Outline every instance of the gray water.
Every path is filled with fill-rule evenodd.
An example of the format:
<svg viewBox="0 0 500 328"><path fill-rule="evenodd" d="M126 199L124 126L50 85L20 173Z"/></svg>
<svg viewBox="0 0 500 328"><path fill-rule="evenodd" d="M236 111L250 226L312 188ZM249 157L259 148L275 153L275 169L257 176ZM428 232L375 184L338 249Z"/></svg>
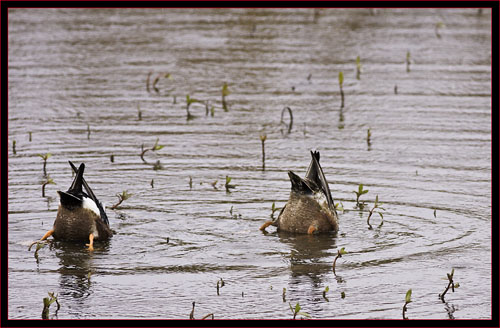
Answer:
<svg viewBox="0 0 500 328"><path fill-rule="evenodd" d="M214 312L215 318L293 318L289 306L297 304L314 319L400 319L407 289L413 291L407 314L410 319L491 319L491 10L468 9L319 9L248 9L10 9L8 19L8 119L9 150L8 175L8 316L12 319L41 317L42 301L49 291L57 293L61 308L55 315L55 303L50 309L52 318L186 318L196 301L195 318ZM310 160L309 149L317 149L336 204L341 202L339 233L311 236L279 234L271 226L265 234L258 229L270 217L272 202L282 208L289 196L288 170L304 175ZM106 204L111 227L117 232L109 242L97 244L90 254L82 244L52 243L38 251L38 262L27 246L52 227L59 201L56 190L66 190L73 180L68 160L86 163L86 179L99 199ZM437 296L448 286L446 276L453 268L460 287L447 293L444 304ZM366 220L377 195L383 204L383 226L377 213L370 219L374 229L369 229ZM189 109L194 118L186 120L186 95L210 103L215 115L206 114L205 104L195 102ZM57 185L47 184L45 198L40 188L45 179L41 154L51 153L45 170ZM355 192L361 182L369 192L359 198L367 203L363 210L356 209ZM344 73L345 108L340 109L339 71ZM124 189L133 195L114 210L109 209ZM146 164L140 159L141 145L150 149L158 138L162 149L145 153ZM265 170L262 170L260 134L267 134ZM280 123L282 109L288 105L293 111L293 127L289 134L287 112ZM221 89L228 82L228 112L221 108ZM335 277L331 264L342 246L348 253L337 261ZM356 58L359 54L362 66L361 80L356 79ZM224 187L226 175L236 187L227 193ZM222 278L225 283L217 295L216 284ZM405 62L408 51L411 59L409 73ZM321 295L328 285L327 300ZM152 169L158 160L163 168ZM369 146L366 130L372 133ZM149 93L146 83L150 72Z"/></svg>

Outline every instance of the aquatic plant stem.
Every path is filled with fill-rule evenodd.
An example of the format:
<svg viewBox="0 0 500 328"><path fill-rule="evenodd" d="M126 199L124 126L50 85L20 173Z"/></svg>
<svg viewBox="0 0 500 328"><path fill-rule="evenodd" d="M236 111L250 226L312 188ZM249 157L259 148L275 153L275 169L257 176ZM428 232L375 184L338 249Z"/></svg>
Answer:
<svg viewBox="0 0 500 328"><path fill-rule="evenodd" d="M407 310L407 304L408 304L406 301L403 307L402 314L404 320L408 320L408 319L405 315L405 314Z"/></svg>
<svg viewBox="0 0 500 328"><path fill-rule="evenodd" d="M342 253L341 250L338 250L338 253L333 262L333 267L332 265L334 275L336 276L336 270L335 272L336 263L337 259L342 257Z"/></svg>
<svg viewBox="0 0 500 328"><path fill-rule="evenodd" d="M439 294L439 296L443 303L445 302L444 297L446 293L447 293L451 286L452 290L453 293L454 291L455 286L454 284L453 277L454 273L454 269L453 268L451 274L448 274L447 272L447 277L449 281L447 286L443 293L441 294Z"/></svg>
<svg viewBox="0 0 500 328"><path fill-rule="evenodd" d="M261 134L260 137L262 148L262 169L264 172L265 168L265 142L267 138L267 135L265 134Z"/></svg>

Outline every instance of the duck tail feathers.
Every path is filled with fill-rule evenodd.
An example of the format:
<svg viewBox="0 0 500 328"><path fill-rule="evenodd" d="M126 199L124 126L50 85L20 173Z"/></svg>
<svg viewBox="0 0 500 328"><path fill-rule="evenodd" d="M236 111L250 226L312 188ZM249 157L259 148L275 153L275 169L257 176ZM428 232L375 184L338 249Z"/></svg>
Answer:
<svg viewBox="0 0 500 328"><path fill-rule="evenodd" d="M76 176L73 182L68 191L69 192L77 194L81 194L82 192L83 179L83 175L85 168L85 166L83 162L78 169L79 170L75 170ZM73 168L76 169L76 168L77 167Z"/></svg>
<svg viewBox="0 0 500 328"><path fill-rule="evenodd" d="M327 199L329 206L334 207L333 198L332 198L328 183L321 167L320 162L319 164L320 155L319 151L311 151L312 158L306 176L306 178L312 181L320 188L321 188Z"/></svg>
<svg viewBox="0 0 500 328"><path fill-rule="evenodd" d="M88 195L96 204L99 210L101 218L109 227L109 221L104 208L100 201L97 198L85 180L82 175L81 181ZM78 174L78 173L80 169L77 169L75 165L70 161L68 161L74 172ZM84 167L84 163L80 164L80 168ZM83 176L83 172L82 170L82 174ZM80 185L80 189L81 191L81 187Z"/></svg>

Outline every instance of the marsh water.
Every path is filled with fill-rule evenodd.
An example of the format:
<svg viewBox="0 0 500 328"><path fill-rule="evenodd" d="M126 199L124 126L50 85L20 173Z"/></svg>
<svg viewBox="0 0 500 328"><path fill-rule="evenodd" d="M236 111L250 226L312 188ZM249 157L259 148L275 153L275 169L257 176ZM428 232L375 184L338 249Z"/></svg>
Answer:
<svg viewBox="0 0 500 328"><path fill-rule="evenodd" d="M491 11L472 9L10 9L8 17L8 148L8 315L10 319L39 318L47 292L57 293L61 308L55 315L55 303L50 309L50 318L87 319L91 318L188 319L194 302L196 319L213 312L216 319L290 319L296 303L314 319L400 319L407 289L412 289L412 300L406 314L410 319L491 319L491 172ZM311 148L319 150L323 169L339 211L340 231L316 236L281 234L272 226L262 233L258 228L270 218L272 203L281 208L290 196L289 169L303 176L309 164ZM114 236L107 242L96 243L94 252L88 252L83 243L50 243L38 251L38 260L27 246L52 227L59 201L56 190L67 190L73 179L68 160L86 163L85 178L99 199L105 204ZM458 288L446 294L444 303L437 297L448 285L446 274L453 270ZM43 161L39 154L50 153L45 171L56 184L48 184L42 198ZM371 217L372 230L366 221L377 195L382 203L383 226L379 214ZM359 183L370 191L359 198L367 204L360 210L355 201ZM133 195L114 210L110 209L124 190ZM223 83L228 83L227 112L222 108L221 97ZM341 109L338 75L342 70L345 106ZM152 148L156 141L164 148L144 153L145 164L140 157L141 147ZM336 277L332 271L332 263L342 246L348 252L336 262ZM186 112L186 95L203 102L191 103L189 121ZM289 133L289 113L280 114L287 105L293 112L293 124ZM264 171L260 136L266 134ZM356 79L356 56L362 64L360 79ZM226 175L236 188L225 191ZM225 281L217 296L217 281Z"/></svg>

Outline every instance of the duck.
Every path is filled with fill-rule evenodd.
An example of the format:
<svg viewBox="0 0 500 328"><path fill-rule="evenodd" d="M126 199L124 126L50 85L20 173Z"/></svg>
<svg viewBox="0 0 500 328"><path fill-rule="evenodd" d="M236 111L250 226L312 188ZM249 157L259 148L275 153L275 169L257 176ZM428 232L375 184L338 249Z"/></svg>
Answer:
<svg viewBox="0 0 500 328"><path fill-rule="evenodd" d="M97 198L83 177L85 168L85 164L81 163L78 169L70 160L69 163L76 175L71 185L67 191L57 191L60 201L55 221L52 229L47 232L41 239L31 244L31 246L46 239L51 236L56 240L69 241L89 241L85 244L89 251L93 251L94 240L106 240L112 237L113 233L109 225L109 221L103 205ZM85 188L85 193L82 188Z"/></svg>
<svg viewBox="0 0 500 328"><path fill-rule="evenodd" d="M338 231L339 226L338 221L338 217L328 183L321 167L319 163L320 159L320 152L311 150L311 161L304 179L292 171L288 171L288 175L291 183L291 192L288 200L276 219L272 221L266 221L260 228L263 232L270 225L277 227L277 231L284 231L294 233L307 234L311 235L325 232Z"/></svg>

